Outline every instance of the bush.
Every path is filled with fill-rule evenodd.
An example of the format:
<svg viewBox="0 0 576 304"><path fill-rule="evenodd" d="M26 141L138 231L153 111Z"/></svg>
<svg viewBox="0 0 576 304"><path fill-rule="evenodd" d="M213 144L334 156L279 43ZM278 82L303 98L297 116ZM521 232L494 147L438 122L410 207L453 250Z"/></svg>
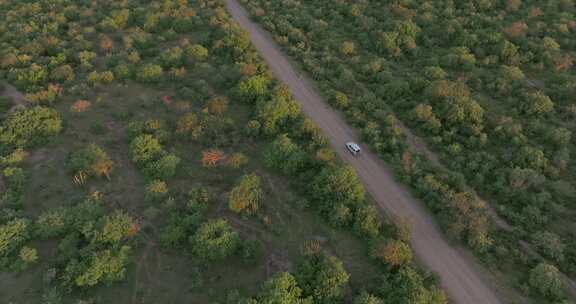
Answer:
<svg viewBox="0 0 576 304"><path fill-rule="evenodd" d="M221 219L209 221L201 225L196 232L190 239L193 254L206 261L215 261L222 260L230 256L236 252L240 244L240 238L237 232L235 232L225 219Z"/></svg>
<svg viewBox="0 0 576 304"><path fill-rule="evenodd" d="M304 304L301 298L302 292L295 279L289 272L279 272L265 282L258 296L258 303L265 303L270 304L274 303L291 304Z"/></svg>
<svg viewBox="0 0 576 304"><path fill-rule="evenodd" d="M36 219L35 226L35 234L43 238L55 237L60 235L65 232L67 227L66 222L66 213L64 209L54 209L46 212L42 214Z"/></svg>
<svg viewBox="0 0 576 304"><path fill-rule="evenodd" d="M171 178L175 175L177 167L180 162L180 158L173 154L168 154L153 162L148 163L143 172L148 176L153 178L158 179L166 180Z"/></svg>
<svg viewBox="0 0 576 304"><path fill-rule="evenodd" d="M353 168L349 166L326 166L319 174L315 176L311 184L310 192L312 197L319 203L319 209L326 214L330 214L337 203L341 203L350 206L354 206L364 201L365 197L365 190Z"/></svg>
<svg viewBox="0 0 576 304"><path fill-rule="evenodd" d="M566 247L558 235L550 232L538 232L533 235L533 242L538 250L545 256L557 262L562 262L564 259L564 252Z"/></svg>
<svg viewBox="0 0 576 304"><path fill-rule="evenodd" d="M83 172L90 175L103 176L109 177L113 167L113 163L105 151L93 143L84 148L79 150L71 154L69 163L74 173Z"/></svg>
<svg viewBox="0 0 576 304"><path fill-rule="evenodd" d="M84 261L78 265L73 262L66 268L67 271L74 270L73 274L65 274L73 276L75 285L81 287L87 287L94 286L100 283L110 283L122 280L126 274L126 265L128 261L128 257L131 249L127 246L122 246L118 249L110 250L109 249L93 253Z"/></svg>
<svg viewBox="0 0 576 304"><path fill-rule="evenodd" d="M244 175L237 186L232 189L229 198L229 208L236 213L253 214L258 211L261 202L262 192L260 185L261 181L259 176L253 173L252 174Z"/></svg>
<svg viewBox="0 0 576 304"><path fill-rule="evenodd" d="M0 259L8 256L15 253L19 249L21 245L29 239L29 233L28 228L29 224L27 219L15 219L5 224L0 227Z"/></svg>
<svg viewBox="0 0 576 304"><path fill-rule="evenodd" d="M268 87L271 81L268 77L261 75L256 75L258 76L253 76L244 80L239 83L238 89L241 97L244 101L251 102L255 102L259 98L264 97L268 91Z"/></svg>
<svg viewBox="0 0 576 304"><path fill-rule="evenodd" d="M209 53L207 49L201 45L197 44L195 44L188 47L187 47L186 51L188 55L188 56L192 57L195 61L203 61L207 59Z"/></svg>
<svg viewBox="0 0 576 304"><path fill-rule="evenodd" d="M150 201L157 202L164 198L167 194L168 193L168 189L167 185L164 181L158 180L152 180L146 187L146 192L145 197L146 201Z"/></svg>
<svg viewBox="0 0 576 304"><path fill-rule="evenodd" d="M161 66L153 64L146 64L140 68L137 74L137 79L142 82L148 83L152 83L160 81L163 76L164 72Z"/></svg>
<svg viewBox="0 0 576 304"><path fill-rule="evenodd" d="M384 242L378 242L373 246L371 255L375 258L388 265L393 267L397 267L409 264L412 260L413 255L410 247L407 243L397 240L392 240Z"/></svg>
<svg viewBox="0 0 576 304"><path fill-rule="evenodd" d="M367 292L363 292L362 294L355 298L353 304L383 304L384 302L379 298Z"/></svg>
<svg viewBox="0 0 576 304"><path fill-rule="evenodd" d="M50 138L58 134L62 129L62 122L60 116L57 111L49 108L37 106L32 108L15 111L11 113L6 119L4 123L0 128L0 144L15 147L28 147L46 142Z"/></svg>
<svg viewBox="0 0 576 304"><path fill-rule="evenodd" d="M147 134L142 134L133 139L130 145L130 149L132 161L139 165L144 165L153 160L159 157L163 152L162 146L158 140L154 136Z"/></svg>
<svg viewBox="0 0 576 304"><path fill-rule="evenodd" d="M544 263L540 263L535 267L531 270L529 280L529 285L543 295L552 300L557 300L563 298L565 294L565 286L561 278L560 272L558 270L555 266Z"/></svg>
<svg viewBox="0 0 576 304"><path fill-rule="evenodd" d="M302 289L305 296L312 296L314 303L325 304L340 303L343 298L345 289L349 279L349 275L344 268L342 261L333 256L328 255L322 252L305 255L304 259L298 266L295 275L299 285Z"/></svg>

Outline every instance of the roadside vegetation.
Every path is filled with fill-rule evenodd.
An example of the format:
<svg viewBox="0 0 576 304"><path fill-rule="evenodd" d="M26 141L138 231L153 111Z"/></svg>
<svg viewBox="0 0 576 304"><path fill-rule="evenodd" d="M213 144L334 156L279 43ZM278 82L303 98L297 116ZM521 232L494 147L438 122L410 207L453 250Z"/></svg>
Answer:
<svg viewBox="0 0 576 304"><path fill-rule="evenodd" d="M220 1L72 1L0 1L0 155L0 303L349 303L404 303L439 304L448 302L435 277L413 262L407 228L393 224L378 213L353 169L340 162L317 127L303 115L287 89L273 79L245 34L231 21ZM555 272L545 266L530 278L539 283Z"/></svg>
<svg viewBox="0 0 576 304"><path fill-rule="evenodd" d="M284 1L242 0L250 13L301 66L314 80L326 99L360 130L364 138L381 157L394 167L398 178L410 186L442 224L447 235L469 246L485 265L511 286L536 302L558 302L567 298L566 287L576 275L576 229L574 201L576 194L575 163L571 155L576 150L572 136L576 129L574 117L576 80L574 66L576 21L576 4L572 1L541 2L521 0L493 1ZM415 144L414 135L422 138L426 145Z"/></svg>

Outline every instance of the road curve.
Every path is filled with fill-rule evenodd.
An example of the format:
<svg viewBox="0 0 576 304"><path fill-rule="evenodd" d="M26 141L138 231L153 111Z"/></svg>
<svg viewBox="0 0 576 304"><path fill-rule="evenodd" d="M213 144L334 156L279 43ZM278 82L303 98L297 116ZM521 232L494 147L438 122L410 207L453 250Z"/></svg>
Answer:
<svg viewBox="0 0 576 304"><path fill-rule="evenodd" d="M328 107L306 76L298 74L287 57L276 45L271 36L250 19L244 8L235 0L226 0L227 9L235 21L248 32L253 43L265 60L275 76L289 87L297 101L301 103L303 111L319 126L341 158L355 168L369 193L383 210L393 218L409 219L412 224L412 246L419 261L426 267L440 275L442 288L446 291L452 302L467 304L492 304L503 303L489 283L485 274L480 271L480 267L472 260L464 256L456 249L450 246L433 220L418 200L413 197L404 186L395 181L392 173L385 163L381 160L364 145L362 156L355 158L344 149L345 142L351 140L359 142L359 137L337 112Z"/></svg>

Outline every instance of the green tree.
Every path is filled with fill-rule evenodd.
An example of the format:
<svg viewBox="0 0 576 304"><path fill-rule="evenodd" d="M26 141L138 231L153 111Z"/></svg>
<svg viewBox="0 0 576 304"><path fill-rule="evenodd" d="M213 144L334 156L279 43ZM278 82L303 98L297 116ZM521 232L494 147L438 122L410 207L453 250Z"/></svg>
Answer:
<svg viewBox="0 0 576 304"><path fill-rule="evenodd" d="M43 213L36 219L34 227L35 227L35 234L43 238L53 237L58 236L65 232L67 227L66 218L66 210L61 208L49 210Z"/></svg>
<svg viewBox="0 0 576 304"><path fill-rule="evenodd" d="M275 134L285 125L292 119L299 118L301 111L299 104L295 102L290 93L286 88L282 87L274 91L273 95L271 100L263 99L259 100L256 105L256 112L258 118L262 124L262 130L266 134L271 135Z"/></svg>
<svg viewBox="0 0 576 304"><path fill-rule="evenodd" d="M398 240L391 240L384 242L378 242L373 246L371 255L375 258L379 259L382 262L393 267L397 267L409 264L412 260L413 255L410 246L406 243L402 241Z"/></svg>
<svg viewBox="0 0 576 304"><path fill-rule="evenodd" d="M548 96L541 92L536 92L532 93L525 94L524 102L521 106L521 108L526 114L535 115L541 115L553 111L555 106L553 101Z"/></svg>
<svg viewBox="0 0 576 304"><path fill-rule="evenodd" d="M186 50L187 54L191 57L196 61L203 61L207 59L209 54L209 51L203 46L198 44L194 44L187 47Z"/></svg>
<svg viewBox="0 0 576 304"><path fill-rule="evenodd" d="M130 145L130 149L132 161L139 165L143 165L147 163L152 161L157 158L163 153L163 149L158 139L151 135L147 134L142 134L133 139Z"/></svg>
<svg viewBox="0 0 576 304"><path fill-rule="evenodd" d="M131 250L129 246L123 246L118 249L112 250L108 249L90 254L92 255L84 262L83 262L78 266L73 263L68 265L66 271L75 271L74 280L75 284L80 287L87 287L94 286L100 283L109 283L119 281L125 278L126 270L126 265L128 261L129 254Z"/></svg>
<svg viewBox="0 0 576 304"><path fill-rule="evenodd" d="M346 41L344 42L343 42L341 47L340 50L341 53L346 56L350 56L354 55L356 51L354 42Z"/></svg>
<svg viewBox="0 0 576 304"><path fill-rule="evenodd" d="M276 274L265 282L258 296L258 303L263 304L303 304L308 302L302 299L302 290L298 285L295 278L289 272L281 272Z"/></svg>
<svg viewBox="0 0 576 304"><path fill-rule="evenodd" d="M30 238L29 228L29 224L28 220L24 219L13 219L5 224L0 226L0 262L5 263L3 258L13 254Z"/></svg>
<svg viewBox="0 0 576 304"><path fill-rule="evenodd" d="M396 57L401 55L402 51L399 46L399 33L397 32L383 32L380 37L379 44L379 49L383 52L389 55L395 56Z"/></svg>
<svg viewBox="0 0 576 304"><path fill-rule="evenodd" d="M337 90L334 94L334 95L333 99L337 107L341 109L345 109L349 107L350 105L350 101L348 95L347 96L344 92L338 91Z"/></svg>
<svg viewBox="0 0 576 304"><path fill-rule="evenodd" d="M335 257L322 252L307 254L297 268L295 275L299 286L302 288L304 296L311 296L314 303L325 304L337 303L341 301L344 295L344 291L349 281L349 275L344 268L342 261Z"/></svg>
<svg viewBox="0 0 576 304"><path fill-rule="evenodd" d="M382 224L377 210L375 206L366 204L358 208L355 213L354 218L354 231L363 237L370 239L375 239L380 233L380 228Z"/></svg>
<svg viewBox="0 0 576 304"><path fill-rule="evenodd" d="M555 234L550 232L545 231L543 232L537 232L533 235L532 239L534 244L539 251L545 256L552 259L557 262L562 262L564 259L565 244L562 241L559 236Z"/></svg>
<svg viewBox="0 0 576 304"><path fill-rule="evenodd" d="M264 160L267 165L273 168L281 170L283 173L293 175L301 173L306 164L307 158L306 152L289 138L287 134L282 134L277 137L266 149L264 153Z"/></svg>
<svg viewBox="0 0 576 304"><path fill-rule="evenodd" d="M126 213L122 211L116 211L114 214L106 216L103 220L103 225L101 233L97 237L98 241L113 244L118 244L123 240L127 238L132 236L137 230L135 230L136 224L134 220L131 216Z"/></svg>
<svg viewBox="0 0 576 304"><path fill-rule="evenodd" d="M38 256L37 249L25 246L20 249L19 253L19 257L21 261L27 265L37 262L38 258Z"/></svg>
<svg viewBox="0 0 576 304"><path fill-rule="evenodd" d="M166 183L166 182L159 180L153 180L146 186L146 190L145 199L148 201L157 202L164 198L167 195L168 191L168 187Z"/></svg>
<svg viewBox="0 0 576 304"><path fill-rule="evenodd" d="M201 225L191 238L190 240L192 248L192 252L198 257L207 261L218 261L230 256L236 252L240 244L240 238L237 232L236 233L226 220L222 219L211 220Z"/></svg>
<svg viewBox="0 0 576 304"><path fill-rule="evenodd" d="M326 166L320 173L313 178L310 189L312 197L318 201L321 209L330 212L331 210L330 206L334 206L337 203L350 204L355 205L365 200L365 190L352 166Z"/></svg>
<svg viewBox="0 0 576 304"><path fill-rule="evenodd" d="M271 79L264 75L256 75L241 81L239 84L238 88L240 95L244 100L249 102L253 102L260 98L264 97L268 89Z"/></svg>
<svg viewBox="0 0 576 304"><path fill-rule="evenodd" d="M163 68L159 65L153 64L146 64L140 68L137 74L137 79L142 82L148 83L152 83L160 81L164 74Z"/></svg>
<svg viewBox="0 0 576 304"><path fill-rule="evenodd" d="M207 187L199 186L195 186L189 191L188 196L188 208L195 210L196 209L205 210L208 206L211 200L211 196L210 192Z"/></svg>
<svg viewBox="0 0 576 304"><path fill-rule="evenodd" d="M166 154L157 160L153 162L149 162L144 169L144 173L148 176L153 178L158 179L166 180L171 178L175 175L177 167L181 160L180 158L173 154Z"/></svg>
<svg viewBox="0 0 576 304"><path fill-rule="evenodd" d="M176 133L195 140L199 139L203 132L205 128L200 118L194 113L188 113L183 116L177 121Z"/></svg>
<svg viewBox="0 0 576 304"><path fill-rule="evenodd" d="M565 295L565 287L564 283L561 278L561 274L555 266L544 263L540 263L530 271L529 282L530 286L536 290L543 295L552 300L557 300L562 299Z"/></svg>
<svg viewBox="0 0 576 304"><path fill-rule="evenodd" d="M113 168L113 162L104 150L95 144L91 144L86 147L72 153L69 160L70 166L75 173L82 172L92 175L109 177L110 174Z"/></svg>
<svg viewBox="0 0 576 304"><path fill-rule="evenodd" d="M517 152L515 158L514 162L520 167L532 169L537 170L542 170L549 166L549 161L546 157L543 151L535 147L528 146L524 146Z"/></svg>
<svg viewBox="0 0 576 304"><path fill-rule="evenodd" d="M258 211L260 206L262 197L261 180L259 176L254 173L243 176L240 180L239 184L233 188L229 196L229 208L236 213L253 214Z"/></svg>
<svg viewBox="0 0 576 304"><path fill-rule="evenodd" d="M384 302L378 297L371 294L367 292L362 292L361 294L354 299L353 304L384 304Z"/></svg>
<svg viewBox="0 0 576 304"><path fill-rule="evenodd" d="M429 294L427 289L425 288L422 276L411 267L409 266L405 266L394 272L387 273L384 278L384 282L380 291L384 298L385 302L401 304L427 304L429 299Z"/></svg>
<svg viewBox="0 0 576 304"><path fill-rule="evenodd" d="M32 108L21 109L10 113L0 128L0 144L15 147L27 147L43 143L48 139L58 134L62 129L62 122L57 111L49 108L37 106Z"/></svg>
<svg viewBox="0 0 576 304"><path fill-rule="evenodd" d="M184 61L183 59L183 55L184 51L179 47L174 47L164 51L160 56L160 60L165 68L175 67L179 67L183 65Z"/></svg>

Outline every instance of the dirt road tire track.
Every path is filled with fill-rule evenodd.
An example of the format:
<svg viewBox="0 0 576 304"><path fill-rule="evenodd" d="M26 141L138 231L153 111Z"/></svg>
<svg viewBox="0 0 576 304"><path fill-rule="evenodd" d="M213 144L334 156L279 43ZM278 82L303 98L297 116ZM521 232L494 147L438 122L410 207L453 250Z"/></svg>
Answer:
<svg viewBox="0 0 576 304"><path fill-rule="evenodd" d="M250 19L243 7L235 0L226 0L227 8L235 21L250 34L250 38L276 77L289 87L296 99L301 103L303 111L321 128L333 147L342 159L356 169L366 188L370 194L387 215L397 219L408 218L412 224L412 245L418 259L423 265L440 276L442 286L453 302L467 304L495 304L504 302L491 285L488 277L472 259L466 257L446 241L438 227L419 201L410 194L405 187L395 181L391 170L373 153L363 144L363 156L355 158L345 151L344 146L346 141L354 140L359 142L359 138L352 128L348 126L338 113L327 106L306 76L298 75L287 57L280 50L269 35Z"/></svg>

